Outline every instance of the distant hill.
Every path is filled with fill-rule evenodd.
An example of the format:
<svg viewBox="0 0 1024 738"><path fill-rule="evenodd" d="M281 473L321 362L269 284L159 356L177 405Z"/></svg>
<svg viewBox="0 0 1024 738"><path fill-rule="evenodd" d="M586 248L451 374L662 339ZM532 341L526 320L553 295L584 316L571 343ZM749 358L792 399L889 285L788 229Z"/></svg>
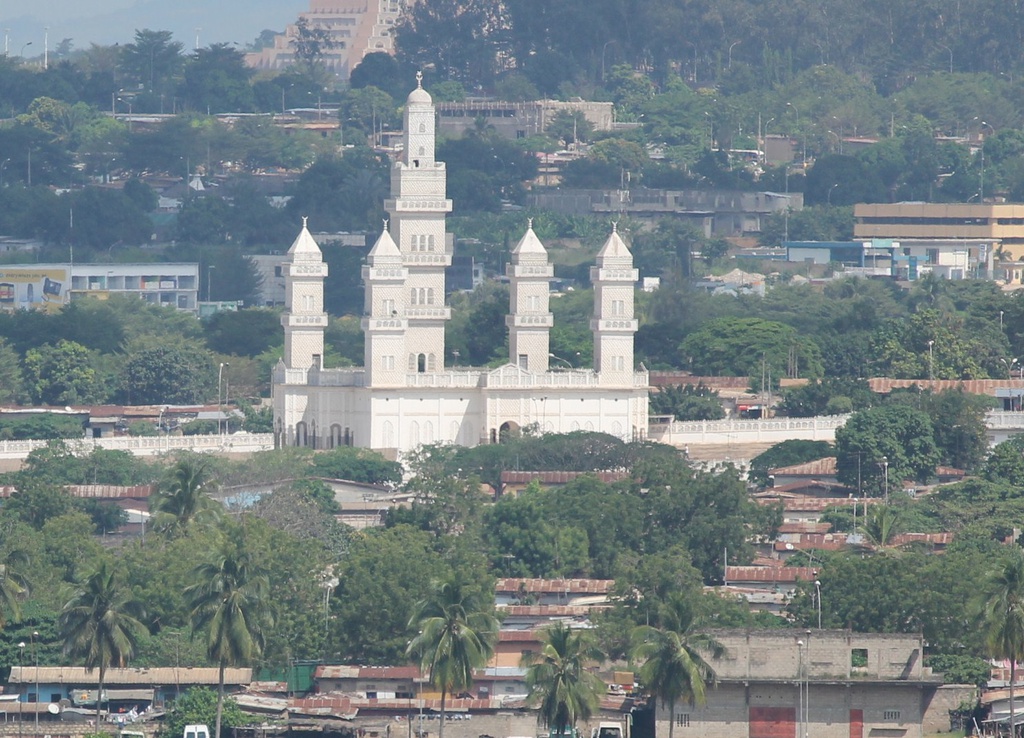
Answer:
<svg viewBox="0 0 1024 738"><path fill-rule="evenodd" d="M178 0L171 2L159 0L67 0L15 0L4 4L0 27L10 29L9 49L12 55L17 54L27 42L32 41L31 54L26 48L26 57L42 53L44 28L48 25L51 51L63 38L71 38L76 49L87 48L91 42L105 44L131 42L135 29L171 30L187 50L194 47L197 26L201 45L217 42L248 44L264 29L283 30L286 24L295 20L299 12L309 8L309 0Z"/></svg>

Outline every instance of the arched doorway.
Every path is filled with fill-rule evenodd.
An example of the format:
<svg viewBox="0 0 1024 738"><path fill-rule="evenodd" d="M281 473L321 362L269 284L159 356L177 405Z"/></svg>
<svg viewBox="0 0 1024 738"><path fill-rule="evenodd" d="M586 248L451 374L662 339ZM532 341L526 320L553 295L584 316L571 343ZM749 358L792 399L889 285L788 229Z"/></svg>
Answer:
<svg viewBox="0 0 1024 738"><path fill-rule="evenodd" d="M499 427L499 442L504 443L521 436L521 429L518 423L514 421L506 421Z"/></svg>

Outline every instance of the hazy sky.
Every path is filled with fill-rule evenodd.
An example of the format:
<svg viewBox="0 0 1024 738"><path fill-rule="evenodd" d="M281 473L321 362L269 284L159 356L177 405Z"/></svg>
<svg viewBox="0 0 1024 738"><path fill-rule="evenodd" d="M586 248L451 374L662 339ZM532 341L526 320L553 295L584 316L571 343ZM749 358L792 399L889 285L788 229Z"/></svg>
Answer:
<svg viewBox="0 0 1024 738"><path fill-rule="evenodd" d="M200 44L204 46L213 42L249 43L264 29L282 30L286 24L295 20L299 12L309 8L309 0L0 0L0 28L9 30L9 53L16 56L29 41L32 45L25 49L25 56L35 56L43 51L44 27L49 26L49 42L51 50L64 38L71 38L75 48L85 48L92 42L103 44L131 42L135 29L171 30L188 50L194 46L197 26L202 29L199 33Z"/></svg>

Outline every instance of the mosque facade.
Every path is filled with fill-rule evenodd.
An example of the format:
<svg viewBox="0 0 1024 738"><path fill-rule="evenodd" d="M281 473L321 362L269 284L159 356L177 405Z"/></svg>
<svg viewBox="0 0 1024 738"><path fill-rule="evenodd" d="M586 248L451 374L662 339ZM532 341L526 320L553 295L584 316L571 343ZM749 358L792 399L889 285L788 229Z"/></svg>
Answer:
<svg viewBox="0 0 1024 738"><path fill-rule="evenodd" d="M451 311L445 304L445 271L453 256L446 240L446 217L453 205L446 195L446 164L435 160L435 109L430 95L419 86L408 97L405 113L404 151L391 172L391 198L384 203L390 217L362 267L365 301L361 326L365 337L363 367L329 368L324 366L324 281L328 273L319 248L305 225L289 250L285 266L286 312L281 318L285 336L283 357L273 371L274 436L278 445L332 448L343 445L370 448L397 459L424 444L449 443L469 446L500 442L505 434L532 427L541 432L601 431L628 441L645 437L648 420L648 374L634 367L634 290L638 278L628 247L613 227L592 268L594 359L592 368L564 368L548 349L553 320L548 304L553 270L545 248L530 226L512 251L507 273L510 288L508 362L498 368L446 367L445 326Z"/></svg>

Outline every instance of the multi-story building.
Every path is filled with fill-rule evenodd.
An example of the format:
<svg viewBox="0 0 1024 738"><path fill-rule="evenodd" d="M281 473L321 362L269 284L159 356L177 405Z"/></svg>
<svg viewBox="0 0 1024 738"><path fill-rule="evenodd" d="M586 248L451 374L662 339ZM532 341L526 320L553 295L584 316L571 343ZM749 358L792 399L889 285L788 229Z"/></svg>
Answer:
<svg viewBox="0 0 1024 738"><path fill-rule="evenodd" d="M106 299L112 294L132 294L148 303L190 311L197 311L198 297L199 266L195 263L146 263L142 264L51 264L13 265L0 268L0 310L32 309L36 310L55 311L71 300L87 297Z"/></svg>
<svg viewBox="0 0 1024 738"><path fill-rule="evenodd" d="M364 284L364 366L357 368L326 368L323 364L326 315L322 306L327 269L315 239L305 227L289 250L284 270L287 312L282 318L285 334L284 357L273 372L273 399L277 444L328 448L343 444L372 448L397 457L423 444L440 442L470 445L498 442L503 434L533 425L546 432L601 431L627 440L646 436L648 372L635 370L633 340L637 325L633 310L636 273L628 247L613 227L591 273L595 296L592 325L595 347L593 369L550 369L549 335L553 320L548 306L552 270L546 250L530 225L512 252L507 274L510 283L509 360L501 368L445 368L445 326L451 311L445 304L445 269L451 265L452 249L446 231L446 216L453 205L446 195L446 164L435 160L435 109L430 95L419 87L407 97L402 158L392 166L391 199L384 203L391 219L369 253L362 273Z"/></svg>
<svg viewBox="0 0 1024 738"><path fill-rule="evenodd" d="M477 100L473 101L437 103L438 131L445 136L459 135L474 128L481 119L497 133L508 138L519 139L544 134L548 126L559 113L581 113L596 131L611 131L614 123L613 102L601 102L543 100L518 102L514 101Z"/></svg>
<svg viewBox="0 0 1024 738"><path fill-rule="evenodd" d="M310 29L322 30L328 34L331 46L323 51L322 61L328 72L346 80L353 69L367 54L375 52L394 53L394 30L404 8L416 0L311 0L310 9L299 16ZM288 25L284 34L275 36L273 46L246 55L246 62L251 68L274 70L282 69L296 63L295 47L300 35L300 24Z"/></svg>
<svg viewBox="0 0 1024 738"><path fill-rule="evenodd" d="M942 241L967 240L992 242L994 248L1001 247L1006 255L1017 261L1024 257L1024 204L992 203L942 203L903 202L887 204L857 204L854 208L854 239L896 239L902 242L923 239Z"/></svg>

